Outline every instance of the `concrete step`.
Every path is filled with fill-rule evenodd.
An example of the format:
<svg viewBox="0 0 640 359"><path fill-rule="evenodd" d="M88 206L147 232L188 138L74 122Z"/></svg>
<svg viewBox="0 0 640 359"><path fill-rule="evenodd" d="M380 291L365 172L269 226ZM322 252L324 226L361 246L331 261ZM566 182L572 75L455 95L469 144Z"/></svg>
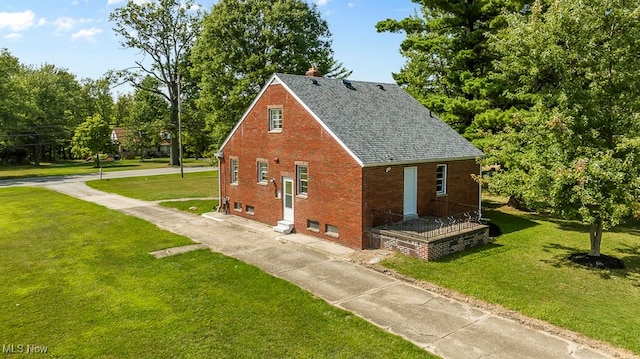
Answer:
<svg viewBox="0 0 640 359"><path fill-rule="evenodd" d="M294 227L294 223L290 221L282 220L281 220L277 222L277 226L272 227L274 231L285 234L287 234L291 233Z"/></svg>

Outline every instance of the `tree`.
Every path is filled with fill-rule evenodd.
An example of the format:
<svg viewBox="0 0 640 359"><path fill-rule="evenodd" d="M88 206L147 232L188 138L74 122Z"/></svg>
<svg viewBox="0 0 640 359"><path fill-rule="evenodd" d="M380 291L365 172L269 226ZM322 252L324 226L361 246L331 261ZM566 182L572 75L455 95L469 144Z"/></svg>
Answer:
<svg viewBox="0 0 640 359"><path fill-rule="evenodd" d="M113 151L115 147L114 143L111 140L111 129L109 123L102 118L98 113L96 115L89 117L75 129L75 133L73 137L73 146L72 151L78 156L83 157L95 154L96 158L96 167L100 168L100 160L99 156L100 152L106 152Z"/></svg>
<svg viewBox="0 0 640 359"><path fill-rule="evenodd" d="M521 85L507 96L533 101L535 105L528 111L520 113L506 133L500 137L499 146L488 153L487 162L500 164L506 170L493 174L488 183L492 190L505 194L517 193L529 208L549 211L564 218L578 219L590 226L590 255L599 256L603 230L617 225L630 217L640 197L640 86L636 83L640 75L640 11L635 3L622 0L594 0L587 3L568 0L535 1L531 15L512 15L508 17L509 26L495 37L496 45L502 56L496 67L509 79Z"/></svg>
<svg viewBox="0 0 640 359"><path fill-rule="evenodd" d="M115 108L113 98L110 91L110 82L108 78L103 78L95 80L86 78L81 81L82 89L82 94L84 101L85 118L95 114L100 114L103 119L110 123L115 115Z"/></svg>
<svg viewBox="0 0 640 359"><path fill-rule="evenodd" d="M116 75L137 88L155 93L165 98L169 104L170 122L166 130L171 132L172 136L171 145L171 165L180 165L179 153L178 130L178 97L181 91L180 87L181 69L181 63L185 62L196 37L200 32L201 13L194 5L192 0L181 1L175 0L158 0L139 4L134 1L129 1L125 6L115 9L110 15L110 21L115 23L114 30L122 39L121 45L125 48L139 49L142 53L150 58L150 64L146 62L144 58L135 62L135 66L130 69L119 71ZM154 77L164 86L164 90L145 88L143 81L147 75Z"/></svg>
<svg viewBox="0 0 640 359"><path fill-rule="evenodd" d="M300 0L221 0L212 6L210 13L204 17L202 34L198 38L191 57L194 69L194 76L200 79L201 96L198 100L199 109L207 116L206 121L214 136L214 141L220 144L271 75L277 72L303 74L314 64L327 76L340 77L347 76L351 73L334 60L331 48L330 32L326 21L322 19L316 6Z"/></svg>
<svg viewBox="0 0 640 359"><path fill-rule="evenodd" d="M513 105L505 101L504 97L500 96L501 86L490 79L496 55L487 45L489 34L504 26L504 11L518 11L525 1L519 0L498 1L494 0L411 0L421 6L421 14L417 13L401 20L388 19L377 23L376 27L379 32L406 32L406 39L402 42L400 51L407 61L404 67L397 73L393 74L394 79L422 104L438 113L441 118L462 133L472 126L477 117L481 115L478 126L486 125L488 120L495 118L493 113L482 116L486 111L494 109L507 109Z"/></svg>
<svg viewBox="0 0 640 359"><path fill-rule="evenodd" d="M74 129L82 120L86 113L81 110L81 88L74 75L63 69L50 64L46 64L38 68L27 68L23 80L26 91L25 96L26 101L24 113L17 125L16 134L21 140L21 145L30 149L33 161L36 166L49 154L48 158L55 159L55 153L67 148L71 141Z"/></svg>
<svg viewBox="0 0 640 359"><path fill-rule="evenodd" d="M126 145L129 148L139 152L142 160L144 157L144 151L157 144L160 140L160 133L168 126L167 116L169 112L167 102L163 96L158 95L157 91L148 91L140 88L135 91L129 115L124 121L124 126L127 130ZM154 77L148 76L142 82L144 88L157 89L160 84Z"/></svg>

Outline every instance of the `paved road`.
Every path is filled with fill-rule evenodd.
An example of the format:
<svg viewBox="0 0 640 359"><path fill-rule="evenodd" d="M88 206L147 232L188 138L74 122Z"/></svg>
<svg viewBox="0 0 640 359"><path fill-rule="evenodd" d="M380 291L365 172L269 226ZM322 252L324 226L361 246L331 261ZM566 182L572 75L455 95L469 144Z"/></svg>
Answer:
<svg viewBox="0 0 640 359"><path fill-rule="evenodd" d="M534 329L463 302L450 299L379 272L365 268L351 261L354 250L317 238L296 234L284 236L273 231L270 226L236 217L213 213L204 217L159 206L154 203L132 199L95 190L74 179L35 184L147 220L172 232L191 238L194 242L204 244L213 251L234 257L259 267L271 274L289 281L324 299L331 304L349 311L390 332L401 336L430 352L445 358L576 358L585 359L608 358L637 358L637 356L602 345L597 348L587 345L595 343L579 338L575 340Z"/></svg>
<svg viewBox="0 0 640 359"><path fill-rule="evenodd" d="M83 182L101 179L100 172L78 175L60 176L38 177L0 180L0 188L14 186L46 186L55 183L66 183ZM111 171L107 172L103 172L102 177L104 179L123 178L127 177L146 176L166 174L179 174L181 169L174 167L139 170ZM187 173L210 171L215 170L215 167L184 167L182 172Z"/></svg>

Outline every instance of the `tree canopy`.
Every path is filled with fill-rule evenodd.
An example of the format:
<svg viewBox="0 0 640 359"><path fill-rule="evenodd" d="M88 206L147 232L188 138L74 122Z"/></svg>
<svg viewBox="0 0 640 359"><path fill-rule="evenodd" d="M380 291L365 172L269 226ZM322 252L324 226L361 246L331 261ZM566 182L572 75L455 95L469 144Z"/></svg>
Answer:
<svg viewBox="0 0 640 359"><path fill-rule="evenodd" d="M411 0L421 6L421 12L400 20L388 19L377 23L376 27L379 32L406 32L406 38L401 45L400 51L407 61L404 67L393 76L397 83L424 105L437 113L444 120L459 131L464 133L477 119L476 127L496 127L494 112L485 113L494 109L506 109L512 105L500 95L501 86L490 78L496 54L488 46L488 34L496 31L504 26L504 13L520 10L525 1L519 0L500 1L494 0Z"/></svg>
<svg viewBox="0 0 640 359"><path fill-rule="evenodd" d="M108 152L113 150L115 146L111 140L111 129L109 123L103 119L100 114L96 114L89 117L84 122L77 126L73 138L73 146L72 150L76 155L81 157L95 154L96 158L96 167L100 167L100 160L99 156L100 152Z"/></svg>
<svg viewBox="0 0 640 359"><path fill-rule="evenodd" d="M113 30L122 38L121 45L125 48L139 49L143 55L142 59L135 61L135 66L129 69L119 71L114 74L136 88L156 93L166 99L169 104L170 123L165 130L172 133L171 165L179 165L178 120L178 106L181 89L181 77L185 77L183 65L186 61L196 38L200 31L201 14L199 8L195 6L192 0L183 1L175 0L158 0L140 4L135 1L129 1L125 6L115 9L110 15L110 19L114 24ZM143 80L147 76L153 76L165 89L145 88Z"/></svg>
<svg viewBox="0 0 640 359"><path fill-rule="evenodd" d="M519 85L505 95L511 98L530 101L535 105L527 111L520 112L499 140L496 147L488 151L487 163L498 163L504 168L489 179L490 190L509 195L517 194L529 208L549 211L556 215L590 224L591 255L600 255L600 243L603 230L617 225L629 217L640 196L640 87L637 82L640 77L640 10L636 3L622 0L594 0L587 3L567 0L535 1L529 15L511 15L507 18L509 25L494 38L496 48L502 56L496 65L504 78Z"/></svg>
<svg viewBox="0 0 640 359"><path fill-rule="evenodd" d="M200 79L201 94L198 103L200 110L206 113L208 127L213 133L215 143L220 144L267 80L273 73L280 72L298 74L303 74L314 64L327 76L342 77L351 73L334 59L331 47L331 35L326 22L321 16L316 6L300 0L221 0L212 6L210 13L205 16L202 31L193 50L192 61L194 68L194 76Z"/></svg>

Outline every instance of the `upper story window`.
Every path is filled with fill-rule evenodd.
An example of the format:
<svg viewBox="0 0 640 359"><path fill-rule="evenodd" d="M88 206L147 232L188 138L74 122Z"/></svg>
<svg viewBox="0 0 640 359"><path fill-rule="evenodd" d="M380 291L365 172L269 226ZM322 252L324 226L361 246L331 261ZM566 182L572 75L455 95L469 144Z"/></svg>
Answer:
<svg viewBox="0 0 640 359"><path fill-rule="evenodd" d="M269 124L269 131L278 132L282 131L283 121L283 113L282 108L270 108L269 110L268 108Z"/></svg>
<svg viewBox="0 0 640 359"><path fill-rule="evenodd" d="M230 183L233 184L238 184L238 159L230 159Z"/></svg>
<svg viewBox="0 0 640 359"><path fill-rule="evenodd" d="M308 187L308 167L305 165L297 165L296 167L297 185L297 194L300 195L307 195Z"/></svg>
<svg viewBox="0 0 640 359"><path fill-rule="evenodd" d="M439 195L445 195L447 192L447 186L446 182L447 176L447 165L443 164L439 165L437 165L436 178L436 194Z"/></svg>
<svg viewBox="0 0 640 359"><path fill-rule="evenodd" d="M258 182L264 184L268 183L268 165L267 161L259 160L257 163L257 174Z"/></svg>

